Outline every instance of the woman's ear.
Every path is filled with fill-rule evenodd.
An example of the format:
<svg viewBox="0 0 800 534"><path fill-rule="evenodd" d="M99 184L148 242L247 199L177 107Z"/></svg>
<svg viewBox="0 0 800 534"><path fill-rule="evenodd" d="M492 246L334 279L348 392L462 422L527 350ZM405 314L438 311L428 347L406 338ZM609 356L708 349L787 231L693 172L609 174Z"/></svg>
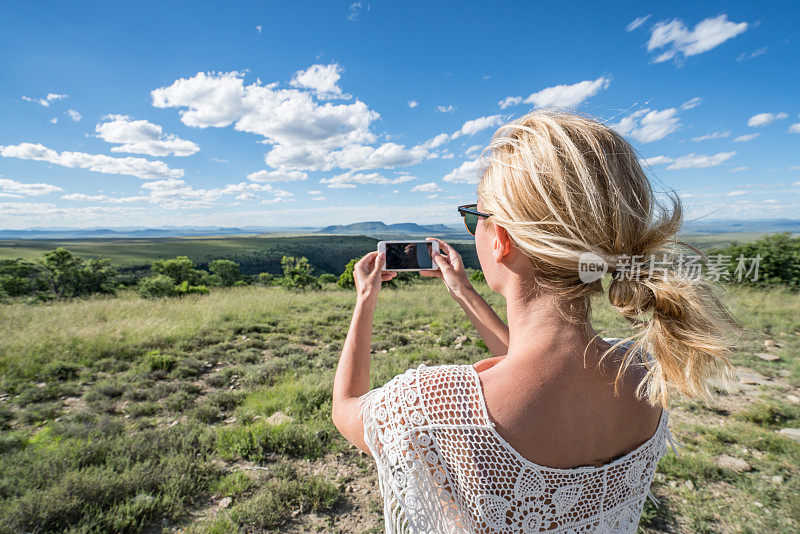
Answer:
<svg viewBox="0 0 800 534"><path fill-rule="evenodd" d="M494 230L494 235L492 239L492 246L493 256L496 262L499 262L511 252L511 245L512 247L511 239L506 230L506 229L492 222Z"/></svg>

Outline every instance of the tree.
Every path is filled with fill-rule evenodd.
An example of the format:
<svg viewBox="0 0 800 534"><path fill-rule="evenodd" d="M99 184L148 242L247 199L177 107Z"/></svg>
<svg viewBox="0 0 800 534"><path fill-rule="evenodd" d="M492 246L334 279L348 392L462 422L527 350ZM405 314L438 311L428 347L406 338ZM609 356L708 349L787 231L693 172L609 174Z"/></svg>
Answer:
<svg viewBox="0 0 800 534"><path fill-rule="evenodd" d="M306 257L297 258L289 256L283 256L281 260L284 275L280 283L285 287L293 289L320 289L321 287L318 281L311 273L311 267Z"/></svg>
<svg viewBox="0 0 800 534"><path fill-rule="evenodd" d="M74 296L80 283L80 269L81 259L75 256L67 249L62 246L52 251L44 253L44 258L37 260L41 268L42 277L49 290L59 299Z"/></svg>
<svg viewBox="0 0 800 534"><path fill-rule="evenodd" d="M141 279L137 287L138 294L144 298L153 298L173 296L177 294L177 290L172 278L163 274L157 274L152 276Z"/></svg>
<svg viewBox="0 0 800 534"><path fill-rule="evenodd" d="M176 285L186 281L191 285L195 285L199 284L203 276L203 272L195 269L195 265L193 261L185 256L179 256L173 259L157 260L151 264L151 269L154 273L166 275L170 277Z"/></svg>
<svg viewBox="0 0 800 534"><path fill-rule="evenodd" d="M9 297L15 297L34 293L37 289L39 285L39 267L34 263L20 259L6 259L0 261L0 290L5 292Z"/></svg>
<svg viewBox="0 0 800 534"><path fill-rule="evenodd" d="M239 265L233 261L222 259L213 260L209 265L209 269L211 272L219 277L223 286L232 286L236 281L240 279Z"/></svg>
<svg viewBox="0 0 800 534"><path fill-rule="evenodd" d="M359 258L353 258L348 262L338 280L337 284L340 288L345 289L352 288L355 286L354 281L354 268L355 264L359 261Z"/></svg>

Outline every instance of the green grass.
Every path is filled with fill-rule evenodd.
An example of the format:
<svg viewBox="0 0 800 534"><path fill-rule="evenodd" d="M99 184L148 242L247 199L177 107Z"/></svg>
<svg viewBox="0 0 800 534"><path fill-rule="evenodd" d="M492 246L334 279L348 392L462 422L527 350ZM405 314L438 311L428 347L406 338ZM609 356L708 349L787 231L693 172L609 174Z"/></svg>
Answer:
<svg viewBox="0 0 800 534"><path fill-rule="evenodd" d="M330 422L332 380L355 299L352 291L290 292L280 288L238 287L175 300L144 301L128 290L120 295L38 305L3 305L0 327L0 532L59 531L68 525L76 531L140 531L168 520L200 533L280 529L313 511L332 519L346 510L339 488L307 466L326 466L342 453L361 467L359 476L370 476L370 458L358 458ZM800 530L800 507L793 498L800 490L800 445L775 432L778 427L800 425L800 408L784 400L781 393L766 391L763 400L728 415L689 401L678 401L679 416L671 419L674 434L687 447L662 459L654 489L663 506L645 508L641 528L679 531L788 532ZM371 379L373 387L418 364L467 363L489 356L487 349L439 281L433 280L381 293L375 317ZM800 387L800 298L784 291L734 288L728 298L748 330L747 349L762 350L764 335L782 342L778 362L763 362L742 351L734 361ZM617 337L629 328L601 298L594 305L595 327ZM209 521L188 524L187 513L223 496L234 501ZM753 470L736 474L718 467L713 458L721 453L746 458ZM480 284L478 288L503 316L502 299ZM266 420L278 410L294 419L274 426ZM367 504L361 512L380 524L381 510ZM465 332L469 338L458 351L453 348L455 339ZM241 466L267 466L269 471L243 472ZM724 417L724 425L705 421L706 417ZM684 488L691 479L694 491Z"/></svg>

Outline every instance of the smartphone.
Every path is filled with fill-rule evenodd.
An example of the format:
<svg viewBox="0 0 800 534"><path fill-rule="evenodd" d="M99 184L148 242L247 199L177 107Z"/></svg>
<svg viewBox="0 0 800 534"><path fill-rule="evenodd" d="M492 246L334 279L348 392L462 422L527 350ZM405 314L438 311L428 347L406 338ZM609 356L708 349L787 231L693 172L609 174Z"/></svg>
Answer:
<svg viewBox="0 0 800 534"><path fill-rule="evenodd" d="M431 257L433 251L439 252L439 243L436 241L412 241L390 240L388 241L380 241L378 244L378 253L385 253L385 264L383 270L388 271L405 271L438 270L438 267Z"/></svg>

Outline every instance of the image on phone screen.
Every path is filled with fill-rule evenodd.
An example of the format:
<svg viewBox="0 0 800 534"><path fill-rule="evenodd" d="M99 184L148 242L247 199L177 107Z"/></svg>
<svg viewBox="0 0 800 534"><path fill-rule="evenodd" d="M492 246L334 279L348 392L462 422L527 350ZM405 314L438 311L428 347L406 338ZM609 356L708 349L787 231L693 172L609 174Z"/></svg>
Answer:
<svg viewBox="0 0 800 534"><path fill-rule="evenodd" d="M431 243L386 243L386 270L401 269L419 269L428 270L433 268L431 254L432 247Z"/></svg>

